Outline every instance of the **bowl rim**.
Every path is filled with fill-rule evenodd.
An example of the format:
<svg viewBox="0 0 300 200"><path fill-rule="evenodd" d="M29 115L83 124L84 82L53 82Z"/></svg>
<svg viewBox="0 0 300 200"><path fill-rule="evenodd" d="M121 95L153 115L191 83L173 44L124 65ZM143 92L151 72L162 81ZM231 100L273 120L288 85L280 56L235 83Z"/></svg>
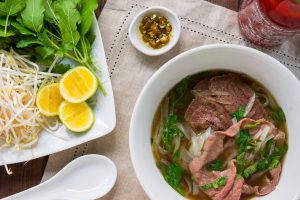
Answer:
<svg viewBox="0 0 300 200"><path fill-rule="evenodd" d="M129 27L128 32L129 38L133 46L138 50L144 54L150 56L156 56L161 55L167 52L173 48L177 43L179 39L181 32L181 25L177 14L173 11L166 7L160 6L152 6L139 12L132 20ZM172 30L178 32L172 36L176 36L171 38L172 41L169 42L166 46L159 49L152 49L144 47L146 45L141 43L143 42L141 41L137 42L132 38L137 37L138 37L136 31L137 22L140 17L144 15L148 12L152 12L150 11L155 10L162 13L162 14L167 13L172 17L178 27L178 29L174 30L174 25Z"/></svg>
<svg viewBox="0 0 300 200"><path fill-rule="evenodd" d="M134 147L134 138L135 133L134 126L135 119L139 117L137 113L146 93L154 82L155 82L158 76L165 71L177 61L187 56L191 55L200 51L218 48L234 49L239 50L245 51L257 56L264 57L265 60L269 60L269 62L276 63L276 67L282 68L292 80L290 80L297 84L294 87L300 88L300 82L294 74L287 68L281 63L277 60L269 55L256 49L240 45L230 44L212 44L208 45L200 46L186 51L174 57L160 67L152 76L147 82L140 93L136 101L132 114L129 130L129 145L130 155L131 161L133 165L134 171L142 187L150 199L154 198L153 193L149 187L147 187L146 181L141 177L141 173L138 164L139 160L135 156L135 152L132 151L137 147ZM177 194L179 199L183 199L182 195Z"/></svg>

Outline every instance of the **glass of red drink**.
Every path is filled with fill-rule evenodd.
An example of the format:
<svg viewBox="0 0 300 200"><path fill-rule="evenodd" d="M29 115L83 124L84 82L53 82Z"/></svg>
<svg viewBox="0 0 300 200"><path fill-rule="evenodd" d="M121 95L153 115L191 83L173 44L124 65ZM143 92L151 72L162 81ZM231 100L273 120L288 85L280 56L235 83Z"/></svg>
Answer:
<svg viewBox="0 0 300 200"><path fill-rule="evenodd" d="M283 43L286 39L300 32L300 0L242 0L241 3L240 10L238 14L238 20L241 32L247 39L256 44L262 46L270 47L279 45Z"/></svg>

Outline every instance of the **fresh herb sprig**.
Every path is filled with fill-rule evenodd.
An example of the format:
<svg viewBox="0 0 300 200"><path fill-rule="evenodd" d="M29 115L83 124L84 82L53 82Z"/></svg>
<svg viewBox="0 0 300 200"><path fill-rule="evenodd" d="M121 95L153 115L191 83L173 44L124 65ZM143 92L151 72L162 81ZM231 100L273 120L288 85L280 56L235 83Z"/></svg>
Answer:
<svg viewBox="0 0 300 200"><path fill-rule="evenodd" d="M237 121L239 121L243 118L244 118L245 111L245 107L241 106L239 106L235 112L231 113L231 116L236 118Z"/></svg>
<svg viewBox="0 0 300 200"><path fill-rule="evenodd" d="M223 162L222 160L217 159L207 165L207 167L206 167L208 171L220 171L222 170Z"/></svg>
<svg viewBox="0 0 300 200"><path fill-rule="evenodd" d="M165 148L170 152L172 152L172 144L175 137L183 137L183 133L181 131L177 126L177 124L180 120L180 119L177 115L171 114L170 114L164 122L162 136L162 141Z"/></svg>
<svg viewBox="0 0 300 200"><path fill-rule="evenodd" d="M202 186L200 186L200 189L204 191L206 190L213 189L217 189L226 185L228 178L227 176L223 176L219 178L218 178L215 182L206 184Z"/></svg>
<svg viewBox="0 0 300 200"><path fill-rule="evenodd" d="M93 72L100 69L93 61L91 57L91 46L95 38L90 29L93 21L93 12L98 6L98 0L6 0L0 3L0 48L14 48L17 52L31 54L31 59L40 63L48 65L54 60L58 60L56 67L58 72L64 72L69 68L60 63L64 58L68 58L88 68ZM99 86L105 96L106 93L103 86L97 75Z"/></svg>
<svg viewBox="0 0 300 200"><path fill-rule="evenodd" d="M188 76L182 80L171 90L169 94L170 102L171 106L172 106L179 109L183 108L186 106L187 102L184 101L184 96L186 95L190 88L192 83L196 80L198 80L201 78L205 78L209 76L209 72L207 71L203 72L201 72L197 74Z"/></svg>
<svg viewBox="0 0 300 200"><path fill-rule="evenodd" d="M182 187L180 186L180 182L182 179L185 172L185 170L176 163L173 163L167 166L165 167L167 168L162 169L163 175L165 180L178 192L183 195L184 195L184 191Z"/></svg>

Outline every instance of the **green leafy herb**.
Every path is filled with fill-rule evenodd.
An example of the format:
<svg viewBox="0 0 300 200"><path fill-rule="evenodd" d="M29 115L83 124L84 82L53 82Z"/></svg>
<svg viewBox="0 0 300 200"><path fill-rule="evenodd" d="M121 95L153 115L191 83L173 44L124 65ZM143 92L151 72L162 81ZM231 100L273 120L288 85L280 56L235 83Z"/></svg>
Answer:
<svg viewBox="0 0 300 200"><path fill-rule="evenodd" d="M171 105L175 108L183 108L186 106L186 102L183 99L187 92L190 88L191 83L196 80L200 78L204 78L208 76L209 74L210 73L206 71L193 75L189 76L185 78L181 81L173 88L169 94L170 102Z"/></svg>
<svg viewBox="0 0 300 200"><path fill-rule="evenodd" d="M179 117L176 115L170 114L167 118L164 123L162 136L162 140L163 144L168 151L171 152L172 152L172 147L173 139L176 137L182 137L183 135L183 134L179 128L178 129L177 124L179 121Z"/></svg>
<svg viewBox="0 0 300 200"><path fill-rule="evenodd" d="M43 26L44 12L45 11L44 4L44 0L27 0L26 6L24 10L21 14L24 25L31 30L37 33L38 31L39 33Z"/></svg>
<svg viewBox="0 0 300 200"><path fill-rule="evenodd" d="M95 71L102 71L93 61L91 57L91 46L95 37L90 31L94 15L93 11L97 8L97 0L5 0L0 2L0 41L6 41L0 44L1 47L7 49L13 47L15 51L21 53L28 52L30 59L39 63L47 64L52 63L54 59L61 63L64 57L70 59L88 68L95 74L103 94L107 94ZM57 71L63 71L58 69ZM59 65L54 66L59 67Z"/></svg>
<svg viewBox="0 0 300 200"><path fill-rule="evenodd" d="M245 107L241 106L239 106L235 112L231 113L231 116L236 118L238 120L236 121L240 121L243 117L244 118L245 111Z"/></svg>
<svg viewBox="0 0 300 200"><path fill-rule="evenodd" d="M284 122L286 122L286 118L284 113L282 109L282 108L279 107L275 112L273 112L272 118L274 121L276 125L277 127L281 121Z"/></svg>
<svg viewBox="0 0 300 200"><path fill-rule="evenodd" d="M219 178L215 181L216 182L206 184L202 186L200 186L200 189L205 191L206 190L213 189L217 189L221 187L226 185L228 178L227 176L223 176Z"/></svg>
<svg viewBox="0 0 300 200"><path fill-rule="evenodd" d="M243 124L243 128L246 129L256 128L259 124L260 126L260 122L258 121L254 122L256 123L247 123Z"/></svg>
<svg viewBox="0 0 300 200"><path fill-rule="evenodd" d="M269 160L267 159L261 159L263 160L259 160L257 163L257 169L261 171L262 170L263 170L267 169L269 164Z"/></svg>
<svg viewBox="0 0 300 200"><path fill-rule="evenodd" d="M21 34L26 35L31 35L36 36L36 34L26 28L22 25L15 21L13 21L12 20L11 25L18 30Z"/></svg>
<svg viewBox="0 0 300 200"><path fill-rule="evenodd" d="M251 137L248 130L243 128L237 136L235 140L236 145L238 146L238 152L241 153L245 151L246 150L250 150L255 148L256 144L255 140Z"/></svg>
<svg viewBox="0 0 300 200"><path fill-rule="evenodd" d="M35 38L30 38L28 39L24 39L19 41L16 46L19 48L22 48L30 46L28 45L39 44L39 45L43 44L42 42Z"/></svg>
<svg viewBox="0 0 300 200"><path fill-rule="evenodd" d="M64 73L70 69L71 69L71 68L70 64L66 64L58 63L60 64L56 64L56 67L51 71L54 73L64 74Z"/></svg>
<svg viewBox="0 0 300 200"><path fill-rule="evenodd" d="M6 17L6 21L4 31L4 36L6 36L7 31L7 27L9 24L9 20L10 16L16 15L16 14L22 10L25 6L26 1L22 0L5 0L4 2L0 2L0 17L4 16ZM1 37L3 37L2 34Z"/></svg>
<svg viewBox="0 0 300 200"><path fill-rule="evenodd" d="M245 152L243 152L237 155L237 160L236 158L237 162L237 174L241 175L242 176L243 176L243 172L245 168L248 163L246 159L245 161Z"/></svg>
<svg viewBox="0 0 300 200"><path fill-rule="evenodd" d="M78 25L81 21L81 17L79 12L77 9L78 4L76 1L72 0L57 0L55 6L55 11L57 19L57 24L61 33L62 38L64 42L64 43L71 44L75 46L76 46L80 38L79 31L78 33L77 27L77 23Z"/></svg>
<svg viewBox="0 0 300 200"><path fill-rule="evenodd" d="M82 19L82 21L80 25L80 31L81 35L85 35L89 30L91 26L93 17L93 12L98 6L98 1L96 0L85 0L81 2L81 7L80 12Z"/></svg>
<svg viewBox="0 0 300 200"><path fill-rule="evenodd" d="M280 160L281 156L275 156L273 157L272 158L272 159L269 164L268 167L269 170L271 170L277 167L280 162Z"/></svg>
<svg viewBox="0 0 300 200"><path fill-rule="evenodd" d="M184 191L180 185L180 182L183 177L185 170L178 165L179 164L173 163L172 163L166 168L163 174L166 181L177 191L181 194L183 195L184 193Z"/></svg>
<svg viewBox="0 0 300 200"><path fill-rule="evenodd" d="M210 171L221 171L223 163L221 160L218 159L212 162L207 165L207 170Z"/></svg>
<svg viewBox="0 0 300 200"><path fill-rule="evenodd" d="M257 171L257 163L253 164L246 168L243 172L243 177L246 178L247 178L253 174Z"/></svg>
<svg viewBox="0 0 300 200"><path fill-rule="evenodd" d="M180 151L178 150L174 153L173 157L173 161L177 162L176 161L180 158Z"/></svg>

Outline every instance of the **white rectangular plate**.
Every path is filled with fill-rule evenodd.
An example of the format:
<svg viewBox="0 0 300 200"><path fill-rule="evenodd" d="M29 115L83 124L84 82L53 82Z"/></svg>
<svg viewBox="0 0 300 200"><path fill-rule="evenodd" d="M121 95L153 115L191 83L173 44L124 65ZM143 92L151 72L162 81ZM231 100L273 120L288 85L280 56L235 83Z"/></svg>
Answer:
<svg viewBox="0 0 300 200"><path fill-rule="evenodd" d="M16 163L26 161L55 153L75 146L92 140L103 136L109 133L114 129L116 122L115 109L113 93L108 67L106 62L106 58L104 50L100 30L96 19L95 17L92 26L92 30L96 37L92 47L92 57L94 61L102 70L98 75L103 84L107 93L104 97L99 88L96 94L97 100L94 110L95 118L95 122L92 128L87 132L79 134L73 133L69 131L63 126L60 127L57 134L67 136L69 139L64 140L54 136L49 133L45 131L41 132L38 144L31 149L17 150L10 148L3 150L0 152L5 163L8 164ZM0 166L4 164L0 160Z"/></svg>

